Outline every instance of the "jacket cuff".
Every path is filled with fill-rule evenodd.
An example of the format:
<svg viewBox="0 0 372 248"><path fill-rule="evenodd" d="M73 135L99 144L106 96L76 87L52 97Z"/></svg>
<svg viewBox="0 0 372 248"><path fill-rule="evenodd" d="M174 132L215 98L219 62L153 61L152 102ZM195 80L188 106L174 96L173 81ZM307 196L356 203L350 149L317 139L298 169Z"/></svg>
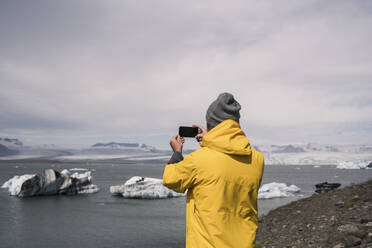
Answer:
<svg viewBox="0 0 372 248"><path fill-rule="evenodd" d="M178 152L174 152L168 163L169 164L177 163L183 160L184 159L182 153Z"/></svg>

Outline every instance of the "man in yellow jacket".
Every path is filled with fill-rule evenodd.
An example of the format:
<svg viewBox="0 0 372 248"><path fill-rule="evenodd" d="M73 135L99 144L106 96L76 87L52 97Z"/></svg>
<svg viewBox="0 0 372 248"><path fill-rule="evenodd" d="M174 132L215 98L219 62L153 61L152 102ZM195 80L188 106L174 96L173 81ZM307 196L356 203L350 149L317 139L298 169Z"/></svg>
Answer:
<svg viewBox="0 0 372 248"><path fill-rule="evenodd" d="M174 153L169 163L165 168L163 176L163 184L174 191L182 193L187 190L186 211L186 247L215 247L219 248L228 247L253 247L258 224L257 201L258 190L261 182L264 166L264 158L262 154L251 147L249 142L239 124L241 106L230 93L222 93L210 106L207 111L206 118L208 131L198 125L201 133L196 136L197 140L201 142L201 148L189 154L183 160L182 151L184 139L177 135L171 139L170 144Z"/></svg>

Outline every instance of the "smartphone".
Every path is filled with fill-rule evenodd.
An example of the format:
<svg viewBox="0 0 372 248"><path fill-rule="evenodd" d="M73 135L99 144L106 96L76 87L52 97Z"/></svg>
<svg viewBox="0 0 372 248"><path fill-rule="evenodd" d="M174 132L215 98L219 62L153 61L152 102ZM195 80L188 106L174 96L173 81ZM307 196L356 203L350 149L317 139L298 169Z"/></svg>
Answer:
<svg viewBox="0 0 372 248"><path fill-rule="evenodd" d="M179 129L179 135L182 137L195 137L198 133L198 128L196 127L192 127L180 126Z"/></svg>

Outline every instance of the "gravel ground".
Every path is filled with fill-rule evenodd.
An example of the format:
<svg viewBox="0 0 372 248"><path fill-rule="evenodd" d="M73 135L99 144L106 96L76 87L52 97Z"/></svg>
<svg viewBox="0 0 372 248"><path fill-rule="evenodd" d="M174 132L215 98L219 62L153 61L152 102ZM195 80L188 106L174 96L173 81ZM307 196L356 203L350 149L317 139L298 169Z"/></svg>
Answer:
<svg viewBox="0 0 372 248"><path fill-rule="evenodd" d="M295 248L310 247L329 247L333 248L354 247L368 247L372 248L372 179L370 181L321 194L315 194L311 197L300 200L281 207L270 212L259 220L259 229L257 233L257 241L255 247L278 247L291 247Z"/></svg>

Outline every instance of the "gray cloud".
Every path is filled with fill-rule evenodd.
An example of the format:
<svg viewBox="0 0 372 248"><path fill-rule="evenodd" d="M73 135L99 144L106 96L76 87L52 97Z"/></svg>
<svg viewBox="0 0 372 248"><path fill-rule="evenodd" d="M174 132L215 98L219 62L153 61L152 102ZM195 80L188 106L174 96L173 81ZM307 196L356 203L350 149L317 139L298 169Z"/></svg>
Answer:
<svg viewBox="0 0 372 248"><path fill-rule="evenodd" d="M369 30L372 20L370 1L339 1L335 4L323 1L237 1L233 3L162 1L143 1L139 2L123 1L1 1L0 9L0 110L3 114L0 123L0 135L21 136L33 135L39 139L53 140L53 136L74 137L121 137L121 139L151 135L171 135L179 124L203 123L205 110L221 91L231 91L242 104L242 125L255 141L284 142L302 141L339 142L365 142L371 139L372 113L372 70L372 36Z"/></svg>

